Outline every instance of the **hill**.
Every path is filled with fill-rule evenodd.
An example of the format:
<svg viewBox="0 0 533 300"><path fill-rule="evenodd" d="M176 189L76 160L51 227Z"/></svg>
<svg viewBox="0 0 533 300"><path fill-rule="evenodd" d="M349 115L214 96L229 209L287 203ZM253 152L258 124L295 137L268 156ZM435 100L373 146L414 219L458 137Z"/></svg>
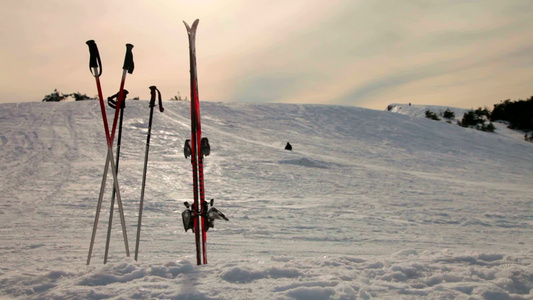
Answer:
<svg viewBox="0 0 533 300"><path fill-rule="evenodd" d="M402 104L394 103L389 105L387 109L388 111L402 114L414 117L421 117L426 118L425 114L427 110L431 111L435 113L441 118L443 114L447 109L454 113L456 120L461 120L464 114L469 111L469 109L431 105L424 105L406 104Z"/></svg>
<svg viewBox="0 0 533 300"><path fill-rule="evenodd" d="M444 298L531 299L533 228L531 182L533 171L533 145L498 131L492 134L412 116L352 107L315 105L218 103L202 102L202 134L210 138L211 154L205 161L206 193L230 219L208 232L209 265L195 267L193 234L184 232L181 221L182 202L192 199L191 166L181 153L184 140L190 136L189 103L167 101L164 113L154 113L139 263L125 257L118 217L114 224L109 263L101 265L111 192L106 193L91 266L85 266L107 146L97 101L76 102L0 104L0 171L1 258L0 293L2 297L35 298L228 299L359 299L380 298L439 299ZM119 177L131 250L134 242L149 110L147 101L129 101L125 113ZM287 141L293 145L293 151L282 150Z"/></svg>
<svg viewBox="0 0 533 300"><path fill-rule="evenodd" d="M426 118L426 111L430 111L436 114L440 118L442 122L446 122L450 121L452 124L456 124L463 119L463 115L473 109L466 109L462 108L428 105L420 105L398 104L395 103L388 106L387 110L391 112L398 113L414 117ZM493 122L495 129L500 135L510 136L523 141L525 132L521 130L515 130L509 129L509 122L497 120ZM443 118L444 112L448 110L453 112L455 117L454 119L450 120Z"/></svg>

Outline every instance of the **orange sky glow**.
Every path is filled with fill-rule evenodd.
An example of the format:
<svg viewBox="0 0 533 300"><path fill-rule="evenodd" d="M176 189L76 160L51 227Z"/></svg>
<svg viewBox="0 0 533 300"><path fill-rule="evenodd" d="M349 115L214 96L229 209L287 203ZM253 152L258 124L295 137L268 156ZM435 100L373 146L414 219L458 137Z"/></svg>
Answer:
<svg viewBox="0 0 533 300"><path fill-rule="evenodd" d="M89 53L85 42L93 38L99 47L103 68L101 79L105 96L118 92L126 43L134 44L135 72L127 77L126 85L131 97L149 98L149 86L157 85L166 100L176 95L189 96L188 42L183 20L192 23L196 18L200 19L197 35L197 57L200 100L249 103L270 102L350 105L384 110L389 103L411 103L451 106L467 108L492 105L506 99L524 99L533 95L533 2L528 0L444 1L339 1L305 0L286 1L270 0L247 1L227 0L211 1L203 0L187 1L153 0L117 1L8 0L1 3L0 24L2 28L0 54L0 102L37 102L56 88L63 93L80 92L92 96L97 95L94 80L88 68Z"/></svg>

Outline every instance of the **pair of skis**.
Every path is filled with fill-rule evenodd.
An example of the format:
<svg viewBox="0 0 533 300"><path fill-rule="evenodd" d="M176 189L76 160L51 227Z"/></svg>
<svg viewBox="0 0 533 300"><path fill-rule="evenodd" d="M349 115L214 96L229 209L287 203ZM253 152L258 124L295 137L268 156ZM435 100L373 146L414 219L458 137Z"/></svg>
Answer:
<svg viewBox="0 0 533 300"><path fill-rule="evenodd" d="M195 44L196 32L199 21L197 18L191 26L184 22L187 30L189 43L190 69L191 109L191 139L186 140L184 147L184 152L185 158L191 157L193 176L193 183L194 201L192 205L185 201L186 210L182 214L183 222L185 230L192 229L195 235L197 265L207 264L207 256L206 241L208 229L213 227L215 219L220 219L229 220L219 211L213 207L213 198L210 202L211 207L209 210L209 205L205 198L203 163L203 157L210 155L210 146L207 138L202 137L198 88Z"/></svg>
<svg viewBox="0 0 533 300"><path fill-rule="evenodd" d="M208 152L202 152L201 138L200 107L198 89L195 43L196 32L199 21L197 18L190 27L185 21L184 23L187 29L189 44L190 69L191 113L191 140L186 141L185 152L190 151L193 175L193 182L194 202L192 208L196 249L197 265L201 265L203 256L203 264L207 264L206 237L206 231L202 228L201 221L201 208L199 204L203 202L205 198L203 167L203 157Z"/></svg>

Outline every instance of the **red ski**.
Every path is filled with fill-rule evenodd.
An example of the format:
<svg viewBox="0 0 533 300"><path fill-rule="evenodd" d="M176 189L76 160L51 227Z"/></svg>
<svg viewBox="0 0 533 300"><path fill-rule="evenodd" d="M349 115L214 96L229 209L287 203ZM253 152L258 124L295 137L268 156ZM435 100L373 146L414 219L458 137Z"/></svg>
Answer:
<svg viewBox="0 0 533 300"><path fill-rule="evenodd" d="M193 172L193 181L194 201L192 209L196 247L197 265L202 264L201 256L203 256L203 263L207 263L205 244L205 234L201 227L202 220L201 204L205 195L203 177L203 161L201 153L201 144L200 146L201 136L200 107L198 92L195 46L195 35L199 21L197 18L191 26L184 22L187 30L189 42L190 68L191 111L191 142L190 146L191 154L191 160ZM203 249L203 255L201 255Z"/></svg>
<svg viewBox="0 0 533 300"><path fill-rule="evenodd" d="M205 199L203 163L203 157L210 155L210 146L207 138L202 136L200 117L200 106L198 94L198 87L196 61L195 46L195 35L199 21L198 19L190 26L184 22L187 29L189 40L190 67L191 85L191 139L185 141L184 152L186 159L191 155L191 160L193 172L193 181L194 201L192 206L187 202L185 202L186 209L182 214L185 231L192 229L195 234L197 262L198 265L207 264L206 238L209 228L213 228L215 219L221 219L228 221L224 214L213 207L213 199L208 203Z"/></svg>

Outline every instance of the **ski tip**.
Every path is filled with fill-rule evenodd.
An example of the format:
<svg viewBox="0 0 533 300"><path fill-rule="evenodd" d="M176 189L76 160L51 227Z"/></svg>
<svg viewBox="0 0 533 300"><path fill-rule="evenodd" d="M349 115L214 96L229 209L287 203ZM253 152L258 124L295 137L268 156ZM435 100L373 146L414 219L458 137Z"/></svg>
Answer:
<svg viewBox="0 0 533 300"><path fill-rule="evenodd" d="M195 32L199 22L199 19L197 19L193 22L192 26L189 26L184 20L183 23L185 24L187 31L189 34L193 32Z"/></svg>
<svg viewBox="0 0 533 300"><path fill-rule="evenodd" d="M190 32L190 26L184 21L183 20L184 25L185 25L188 32Z"/></svg>

